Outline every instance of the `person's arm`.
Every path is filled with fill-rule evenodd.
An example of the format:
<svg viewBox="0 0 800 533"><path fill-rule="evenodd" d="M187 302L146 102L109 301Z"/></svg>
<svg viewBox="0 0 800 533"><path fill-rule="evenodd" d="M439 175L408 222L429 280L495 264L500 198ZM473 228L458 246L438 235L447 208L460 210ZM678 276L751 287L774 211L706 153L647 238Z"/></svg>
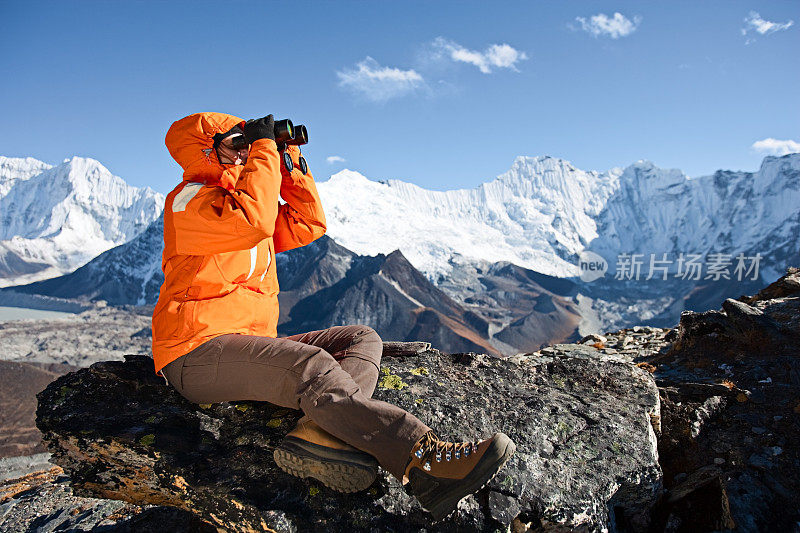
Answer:
<svg viewBox="0 0 800 533"><path fill-rule="evenodd" d="M326 232L326 221L321 202L311 172L303 174L299 167L300 148L291 144L285 149L291 156L295 167L290 173L284 166L280 167L282 178L280 193L286 203L279 207L273 238L276 253L289 250L306 245L320 237Z"/></svg>
<svg viewBox="0 0 800 533"><path fill-rule="evenodd" d="M252 142L248 159L233 190L229 191L222 187L210 186L189 182L175 195L172 202L167 202L167 208L171 210L177 253L184 255L207 255L251 248L263 239L273 235L278 211L278 201L281 183L280 160L275 141L266 137L259 137Z"/></svg>

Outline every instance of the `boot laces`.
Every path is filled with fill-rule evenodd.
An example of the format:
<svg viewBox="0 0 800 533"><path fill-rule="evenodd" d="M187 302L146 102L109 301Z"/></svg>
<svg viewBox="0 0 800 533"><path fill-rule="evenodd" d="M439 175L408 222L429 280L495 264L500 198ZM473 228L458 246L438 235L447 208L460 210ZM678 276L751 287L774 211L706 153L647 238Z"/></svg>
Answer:
<svg viewBox="0 0 800 533"><path fill-rule="evenodd" d="M427 471L431 469L431 460L435 458L436 462L456 460L469 457L469 455L474 454L478 449L479 441L455 442L449 442L440 440L433 431L430 431L422 437L420 446L415 453L416 457L422 460L423 464L423 468Z"/></svg>

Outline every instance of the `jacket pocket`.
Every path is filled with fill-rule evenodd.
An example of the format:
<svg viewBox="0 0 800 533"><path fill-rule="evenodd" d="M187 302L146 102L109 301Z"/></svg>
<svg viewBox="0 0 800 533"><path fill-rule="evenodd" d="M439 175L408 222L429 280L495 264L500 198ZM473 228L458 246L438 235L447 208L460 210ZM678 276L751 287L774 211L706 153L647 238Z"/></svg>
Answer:
<svg viewBox="0 0 800 533"><path fill-rule="evenodd" d="M160 339L166 338L168 339L181 338L191 334L193 330L195 301L191 300L180 301L174 300L170 300L162 311L153 317L153 326L154 336Z"/></svg>

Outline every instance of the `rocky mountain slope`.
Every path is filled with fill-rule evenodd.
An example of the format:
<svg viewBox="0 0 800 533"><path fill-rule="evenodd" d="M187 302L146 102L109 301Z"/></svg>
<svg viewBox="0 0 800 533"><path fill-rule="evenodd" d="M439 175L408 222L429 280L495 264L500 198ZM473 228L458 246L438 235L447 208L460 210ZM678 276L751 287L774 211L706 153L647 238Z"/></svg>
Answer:
<svg viewBox="0 0 800 533"><path fill-rule="evenodd" d="M430 191L396 180L373 182L355 172L341 171L319 187L328 215L328 234L346 248L362 254L388 253L396 248L453 299L469 307L473 288L464 288L448 280L468 278L481 262L508 262L538 273L574 280L577 286L575 301L580 310L579 333L615 329L633 324L668 326L678 320L682 310L704 311L715 307L720 299L758 290L800 257L800 153L765 158L758 172L720 171L710 176L689 178L677 169L661 169L646 161L601 173L581 171L565 160L548 157L517 157L510 171L472 190ZM593 283L579 280L579 257L589 250L606 262L606 275ZM404 217L383 217L386 210L404 212ZM699 271L687 271L688 258L698 264ZM640 265L635 270L626 266L626 260ZM663 271L656 267L666 267L666 280L661 279Z"/></svg>
<svg viewBox="0 0 800 533"><path fill-rule="evenodd" d="M86 301L97 301L102 300L112 305L154 305L158 298L159 291L164 279L161 267L163 244L163 217L158 216L145 230L129 241L106 251L69 274L27 284L8 288L4 291L28 294L37 294Z"/></svg>
<svg viewBox="0 0 800 533"><path fill-rule="evenodd" d="M582 325L586 322L586 330L599 331L599 325L587 322L582 315L580 287L571 280L541 274L507 262L474 261L455 255L451 260L453 268L449 277L440 281L438 286L444 293L458 295L458 302L487 322L490 342L505 354L532 351L544 345L575 340L582 336Z"/></svg>
<svg viewBox="0 0 800 533"><path fill-rule="evenodd" d="M25 159L0 157L0 286L15 285L54 277L72 271L104 251L130 240L140 233L159 216L163 208L164 196L148 188L140 189L128 185L93 159L74 157L54 167L30 158Z"/></svg>
<svg viewBox="0 0 800 533"><path fill-rule="evenodd" d="M475 351L512 354L579 337L580 308L573 300L578 288L573 282L536 273L508 263L467 262L458 269L460 275L442 282L439 288L432 284L397 251L385 256L360 256L341 246L326 235L310 245L276 255L280 288L279 334L287 335L349 323L366 323L386 339L428 341L450 352ZM145 231L130 242L105 252L71 274L0 291L0 302L4 293L41 294L55 297L94 301L103 300L113 305L153 305L164 277L160 269L163 222L158 218ZM450 290L461 290L468 294L465 302L457 302L449 296Z"/></svg>
<svg viewBox="0 0 800 533"><path fill-rule="evenodd" d="M443 292L435 287L397 251L385 256L381 254L374 257L358 256L340 246L326 235L310 245L278 256L279 279L282 288L279 296L282 318L279 324L279 334L288 335L324 328L336 324L365 323L374 328L383 338L395 340L420 340L447 347L450 351L480 351L497 354L501 353L488 340L488 323L451 299Z"/></svg>

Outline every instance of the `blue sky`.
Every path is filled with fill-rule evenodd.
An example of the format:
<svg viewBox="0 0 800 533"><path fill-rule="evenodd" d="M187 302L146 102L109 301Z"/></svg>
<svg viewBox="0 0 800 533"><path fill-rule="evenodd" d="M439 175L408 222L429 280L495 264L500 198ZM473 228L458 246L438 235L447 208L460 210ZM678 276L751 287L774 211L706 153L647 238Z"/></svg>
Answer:
<svg viewBox="0 0 800 533"><path fill-rule="evenodd" d="M561 157L586 170L603 170L645 159L698 176L720 169L755 170L766 153L800 149L800 2L744 2L727 0L696 2L163 2L0 2L0 63L5 74L0 93L0 155L35 157L53 164L73 155L93 157L130 183L167 193L179 181L180 171L164 147L163 138L171 122L194 112L214 110L249 118L271 113L308 125L311 141L303 150L318 181L346 167L376 179L398 178L435 190L474 187L507 170L517 155Z"/></svg>

